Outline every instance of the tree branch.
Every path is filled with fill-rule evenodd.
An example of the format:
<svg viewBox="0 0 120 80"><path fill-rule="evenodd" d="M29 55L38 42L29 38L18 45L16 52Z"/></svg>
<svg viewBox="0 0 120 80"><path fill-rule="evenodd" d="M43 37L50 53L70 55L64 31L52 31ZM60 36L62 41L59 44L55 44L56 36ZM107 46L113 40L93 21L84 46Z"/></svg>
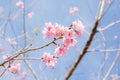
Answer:
<svg viewBox="0 0 120 80"><path fill-rule="evenodd" d="M2 66L8 62L12 60L14 60L14 58L15 58L22 54L33 51L38 50L39 50L48 46L51 44L55 44L53 43L59 39L61 39L61 37L60 37L56 39L55 39L52 41L44 45L37 48L32 48L31 45L28 46L20 50L16 51L14 55L10 57L11 58L0 63L0 66Z"/></svg>
<svg viewBox="0 0 120 80"><path fill-rule="evenodd" d="M120 52L119 50L115 57L108 71L103 79L103 80L107 80L107 79L109 76L114 66L118 60L120 56Z"/></svg>
<svg viewBox="0 0 120 80"><path fill-rule="evenodd" d="M96 30L99 24L99 22L101 18L103 10L104 5L104 1L106 0L101 0L100 3L99 10L98 11L98 15L93 27L92 31L89 38L86 43L84 48L83 49L80 53L78 57L72 66L69 70L67 74L64 79L64 80L68 80L71 76L74 70L75 70L79 63L86 53L91 44L92 41L96 32Z"/></svg>
<svg viewBox="0 0 120 80"><path fill-rule="evenodd" d="M118 20L114 22L100 29L97 30L101 32L102 31L104 31L110 28L110 27L114 27L113 26L120 23L120 20Z"/></svg>

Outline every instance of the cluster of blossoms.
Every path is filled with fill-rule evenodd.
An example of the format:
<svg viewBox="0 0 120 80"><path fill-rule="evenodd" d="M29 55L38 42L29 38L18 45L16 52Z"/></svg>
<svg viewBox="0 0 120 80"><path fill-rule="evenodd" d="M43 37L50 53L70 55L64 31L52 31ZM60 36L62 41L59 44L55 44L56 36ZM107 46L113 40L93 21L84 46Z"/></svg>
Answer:
<svg viewBox="0 0 120 80"><path fill-rule="evenodd" d="M54 68L54 67L57 62L53 55L49 54L51 53L44 52L44 53L41 59L43 63L44 62L47 62L47 65L53 68Z"/></svg>
<svg viewBox="0 0 120 80"><path fill-rule="evenodd" d="M16 64L12 64L9 69L10 69L11 72L15 74L19 72L20 70L20 63L14 63Z"/></svg>
<svg viewBox="0 0 120 80"><path fill-rule="evenodd" d="M19 72L20 70L20 63L16 61L15 61L11 63L10 62L9 70L13 73L15 74ZM4 61L5 60L9 60L10 58L10 56L6 54L6 55L3 56Z"/></svg>
<svg viewBox="0 0 120 80"><path fill-rule="evenodd" d="M42 57L42 62L46 62L48 66L52 67L53 69L56 63L57 63L56 60L58 58L64 55L69 48L69 47L75 45L73 44L77 43L77 39L76 41L75 36L76 35L80 37L82 34L84 30L84 27L81 21L75 21L73 22L72 23L70 27L65 27L58 24L53 25L50 23L46 23L45 26L43 33L45 38L54 37L54 39L56 39L60 38L62 41L60 45L56 48L53 55L52 55L49 53L45 52Z"/></svg>

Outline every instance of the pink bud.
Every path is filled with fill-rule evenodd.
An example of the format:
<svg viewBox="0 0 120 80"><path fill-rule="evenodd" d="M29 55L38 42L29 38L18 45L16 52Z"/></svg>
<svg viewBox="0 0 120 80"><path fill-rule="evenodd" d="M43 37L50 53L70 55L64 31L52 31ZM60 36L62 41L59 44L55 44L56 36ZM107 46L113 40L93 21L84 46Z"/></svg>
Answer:
<svg viewBox="0 0 120 80"><path fill-rule="evenodd" d="M14 39L10 39L9 37L8 42L11 44L17 44L17 43Z"/></svg>
<svg viewBox="0 0 120 80"><path fill-rule="evenodd" d="M73 15L78 11L78 8L76 7L72 7L74 8L70 8L69 12L72 16Z"/></svg>
<svg viewBox="0 0 120 80"><path fill-rule="evenodd" d="M30 12L29 14L28 12L28 17L31 18L33 17L34 13L35 12Z"/></svg>
<svg viewBox="0 0 120 80"><path fill-rule="evenodd" d="M5 55L4 54L3 59L6 60L10 59L10 56L9 55Z"/></svg>
<svg viewBox="0 0 120 80"><path fill-rule="evenodd" d="M20 1L16 3L16 7L17 6L21 8L24 8L24 2Z"/></svg>
<svg viewBox="0 0 120 80"><path fill-rule="evenodd" d="M17 74L20 70L20 63L16 63L18 64L11 65L10 70L12 73Z"/></svg>

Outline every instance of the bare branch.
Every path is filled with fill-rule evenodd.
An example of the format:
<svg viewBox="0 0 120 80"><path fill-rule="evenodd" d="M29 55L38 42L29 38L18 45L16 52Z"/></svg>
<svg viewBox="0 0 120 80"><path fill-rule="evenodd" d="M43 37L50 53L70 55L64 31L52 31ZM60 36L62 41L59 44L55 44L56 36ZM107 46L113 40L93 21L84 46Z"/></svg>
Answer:
<svg viewBox="0 0 120 80"><path fill-rule="evenodd" d="M28 60L24 60L27 65L32 73L35 79L35 80L39 80L39 79L36 73L32 67L32 66Z"/></svg>
<svg viewBox="0 0 120 80"><path fill-rule="evenodd" d="M32 48L31 45L28 46L22 49L15 52L15 53L11 58L0 63L0 66L2 66L6 63L12 60L22 54L33 51L38 50L39 50L48 46L51 44L55 44L53 43L59 39L61 39L61 37L58 37L60 38L55 39L52 41L44 45L37 48Z"/></svg>
<svg viewBox="0 0 120 80"><path fill-rule="evenodd" d="M120 20L118 20L114 22L100 29L97 30L100 31L104 31L110 28L110 27L114 27L113 26L120 23Z"/></svg>
<svg viewBox="0 0 120 80"><path fill-rule="evenodd" d="M98 50L94 49L90 49L86 51L89 52L112 52L120 50L120 49L100 49Z"/></svg>
<svg viewBox="0 0 120 80"><path fill-rule="evenodd" d="M14 60L41 60L41 58L37 58L29 57L25 57L23 58L14 58Z"/></svg>
<svg viewBox="0 0 120 80"><path fill-rule="evenodd" d="M108 71L103 79L103 80L107 80L107 79L109 76L114 66L117 62L120 56L120 53L119 50L115 57Z"/></svg>
<svg viewBox="0 0 120 80"><path fill-rule="evenodd" d="M100 3L99 10L98 11L98 15L93 27L92 31L89 38L86 43L85 47L83 49L80 53L78 57L72 66L69 70L67 74L64 79L64 80L68 80L72 74L74 70L75 70L79 63L86 53L89 47L90 46L95 34L96 34L96 30L99 24L99 22L101 18L103 10L104 5L104 1L106 0L101 0Z"/></svg>

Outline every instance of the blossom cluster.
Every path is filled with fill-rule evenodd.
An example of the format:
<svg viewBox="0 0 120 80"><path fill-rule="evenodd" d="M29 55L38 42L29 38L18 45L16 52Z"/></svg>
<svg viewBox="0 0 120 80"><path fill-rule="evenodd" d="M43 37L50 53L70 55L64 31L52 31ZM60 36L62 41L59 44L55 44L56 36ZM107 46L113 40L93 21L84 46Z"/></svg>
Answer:
<svg viewBox="0 0 120 80"><path fill-rule="evenodd" d="M41 59L42 62L47 62L47 65L53 68L54 68L54 67L57 62L53 55L49 54L51 53L44 52L44 53Z"/></svg>
<svg viewBox="0 0 120 80"><path fill-rule="evenodd" d="M54 39L60 38L62 42L61 43L55 50L53 55L49 54L51 53L45 52L42 57L42 62L46 62L48 66L52 67L52 69L53 67L54 69L56 62L57 64L56 59L63 56L69 48L71 46L72 46L77 43L77 41L75 37L75 35L79 36L79 38L82 34L84 30L84 27L81 21L76 21L72 22L72 23L70 27L65 27L56 23L54 26L52 23L46 23L43 31L44 37L47 38L54 37Z"/></svg>
<svg viewBox="0 0 120 80"><path fill-rule="evenodd" d="M11 64L11 61L9 66L10 67L8 67L11 72L15 74L17 74L20 70L20 63L16 61L12 62ZM3 60L9 60L10 58L10 56L6 54L6 55L3 56Z"/></svg>
<svg viewBox="0 0 120 80"><path fill-rule="evenodd" d="M20 63L18 61L17 63L15 62L12 64L11 64L9 69L11 72L15 74L19 72L20 70Z"/></svg>

